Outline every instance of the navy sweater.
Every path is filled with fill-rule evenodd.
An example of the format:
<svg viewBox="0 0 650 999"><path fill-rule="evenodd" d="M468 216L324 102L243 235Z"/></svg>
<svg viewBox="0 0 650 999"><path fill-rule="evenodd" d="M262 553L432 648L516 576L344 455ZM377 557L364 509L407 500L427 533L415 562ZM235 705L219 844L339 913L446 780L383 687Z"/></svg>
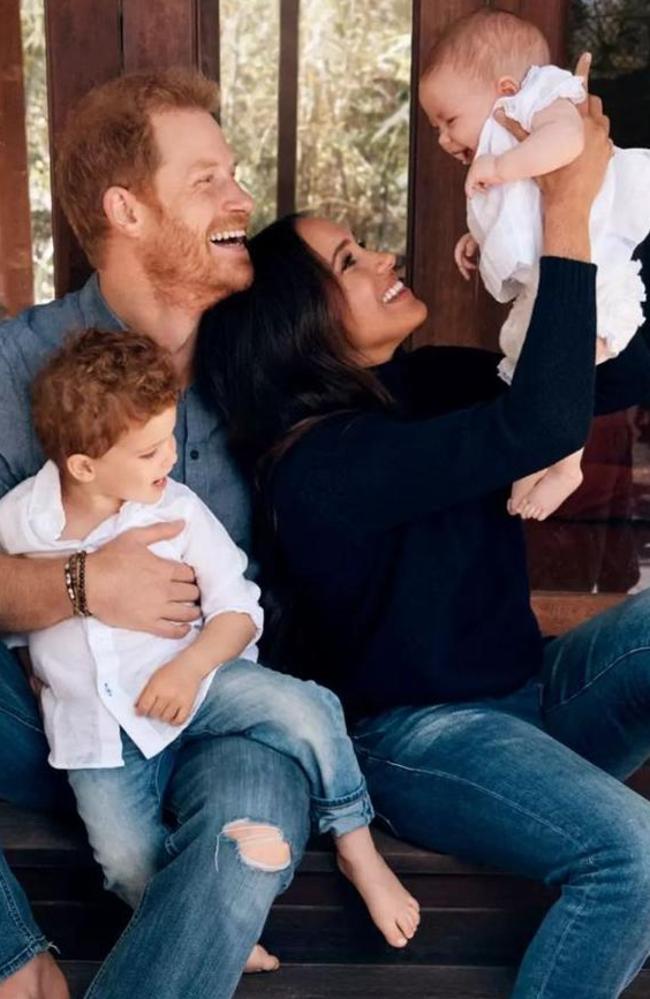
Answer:
<svg viewBox="0 0 650 999"><path fill-rule="evenodd" d="M466 348L427 347L399 355L375 371L396 399L397 411L338 414L321 421L294 444L278 464L268 487L279 551L292 584L301 633L307 637L299 655L303 672L337 691L350 718L400 705L420 705L501 695L517 688L540 669L543 642L530 606L523 532L519 519L508 516L505 505L512 481L547 466L584 445L593 412L611 412L650 397L650 352L639 335L619 358L600 366L595 379L595 268L588 264L548 257L542 259L538 297L526 341L510 389L497 378L498 355Z"/></svg>

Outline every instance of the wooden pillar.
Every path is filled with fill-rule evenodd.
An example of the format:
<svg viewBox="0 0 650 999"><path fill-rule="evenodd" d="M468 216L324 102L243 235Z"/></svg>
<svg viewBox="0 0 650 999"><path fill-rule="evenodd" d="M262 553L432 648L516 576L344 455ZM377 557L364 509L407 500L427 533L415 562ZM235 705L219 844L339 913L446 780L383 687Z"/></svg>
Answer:
<svg viewBox="0 0 650 999"><path fill-rule="evenodd" d="M416 293L430 306L427 323L414 339L417 345L427 342L493 347L497 345L498 330L506 310L495 302L484 290L477 274L470 282L464 282L453 260L453 250L457 239L466 231L465 200L463 189L464 172L457 162L439 148L435 135L417 101L417 85L426 57L439 33L452 21L485 5L481 0L414 0L413 14L412 105L408 244L409 252L409 280ZM536 23L545 33L551 46L552 58L562 64L563 59L568 0L501 0L496 6L518 13Z"/></svg>
<svg viewBox="0 0 650 999"><path fill-rule="evenodd" d="M33 293L28 166L25 121L25 101L23 77L20 13L20 0L0 0L0 313L14 314L32 303Z"/></svg>
<svg viewBox="0 0 650 999"><path fill-rule="evenodd" d="M105 0L91 4L86 0L45 0L47 41L50 141L54 161L58 139L70 108L91 88L125 72L141 69L157 69L175 65L195 66L213 78L218 78L218 0L156 0L155 5L148 0ZM54 188L53 193L53 230L55 253L55 284L57 297L81 285L90 272L90 267L66 221Z"/></svg>
<svg viewBox="0 0 650 999"><path fill-rule="evenodd" d="M278 146L276 211L278 216L282 216L295 210L297 156L298 69L299 47L299 0L280 0L280 47L278 101Z"/></svg>

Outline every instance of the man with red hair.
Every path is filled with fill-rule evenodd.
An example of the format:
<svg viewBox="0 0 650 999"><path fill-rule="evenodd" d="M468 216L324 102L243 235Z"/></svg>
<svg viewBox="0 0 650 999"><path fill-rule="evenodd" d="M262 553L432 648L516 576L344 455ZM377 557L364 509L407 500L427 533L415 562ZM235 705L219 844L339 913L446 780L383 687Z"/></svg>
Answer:
<svg viewBox="0 0 650 999"><path fill-rule="evenodd" d="M84 287L56 302L32 308L2 325L0 346L0 496L37 471L43 459L29 416L29 384L67 332L93 326L109 330L134 329L167 348L183 389L176 427L178 458L173 474L201 497L241 547L248 547L249 498L227 450L224 429L205 407L193 384L193 357L199 317L208 306L248 285L253 277L245 239L253 200L235 181L233 156L213 115L217 101L217 86L191 70L126 75L89 92L71 116L57 154L58 191L71 225L96 270ZM231 997L248 957L250 970L271 970L278 962L255 944L275 895L289 883L308 836L308 787L297 764L250 740L230 738L206 741L184 749L158 777L173 824L161 871L152 879L137 912L89 989L88 999L184 999L191 996ZM85 588L90 613L109 625L173 638L184 635L199 614L199 593L191 566L157 558L147 546L180 533L181 522L129 530L87 558ZM46 763L47 747L34 697L15 657L0 642L0 797L26 807L63 810L71 808L69 787ZM49 953L50 944L33 919L25 895L0 854L0 999L68 999L67 984ZM73 615L62 559L24 559L1 554L0 632L20 632L48 627Z"/></svg>

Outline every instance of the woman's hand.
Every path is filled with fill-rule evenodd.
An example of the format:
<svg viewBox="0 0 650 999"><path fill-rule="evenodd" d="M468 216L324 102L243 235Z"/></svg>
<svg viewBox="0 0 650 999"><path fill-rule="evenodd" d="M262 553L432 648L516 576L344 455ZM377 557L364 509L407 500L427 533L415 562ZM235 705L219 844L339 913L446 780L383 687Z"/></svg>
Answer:
<svg viewBox="0 0 650 999"><path fill-rule="evenodd" d="M609 136L609 119L603 114L602 103L599 98L589 95L580 107L585 130L585 145L582 154L569 164L536 179L543 195L544 213L544 253L590 261L588 223L591 206L602 185L609 162L613 153L613 146ZM494 117L520 141L528 135L518 124L508 119L498 110ZM587 87L590 56L586 54L579 59L575 73L582 77Z"/></svg>

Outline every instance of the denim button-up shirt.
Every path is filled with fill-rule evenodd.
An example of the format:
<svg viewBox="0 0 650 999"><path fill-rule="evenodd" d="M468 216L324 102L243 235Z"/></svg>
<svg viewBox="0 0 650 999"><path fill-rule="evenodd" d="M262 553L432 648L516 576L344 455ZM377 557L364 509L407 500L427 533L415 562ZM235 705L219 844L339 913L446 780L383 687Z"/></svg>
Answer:
<svg viewBox="0 0 650 999"><path fill-rule="evenodd" d="M80 291L71 293L59 300L30 308L14 318L0 323L0 496L38 471L44 462L44 456L32 425L29 396L31 380L68 333L91 327L108 330L124 329L124 325L111 311L102 296L97 275L93 274ZM175 433L179 457L171 475L192 489L223 524L237 545L248 551L250 541L250 499L248 491L227 448L225 431L214 413L205 407L195 387L190 386L180 400Z"/></svg>

